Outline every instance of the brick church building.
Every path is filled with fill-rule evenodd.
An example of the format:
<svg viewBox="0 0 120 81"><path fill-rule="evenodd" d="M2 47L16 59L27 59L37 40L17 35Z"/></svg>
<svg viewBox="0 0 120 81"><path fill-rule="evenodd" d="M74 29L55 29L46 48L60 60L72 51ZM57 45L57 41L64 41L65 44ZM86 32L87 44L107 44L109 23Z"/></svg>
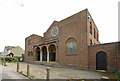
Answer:
<svg viewBox="0 0 120 81"><path fill-rule="evenodd" d="M54 21L45 33L44 32L44 37L33 34L25 39L25 61L28 62L40 61L40 62L44 61L49 62L56 62L64 66L72 66L76 67L89 68L97 70L109 70L107 71L118 70L120 67L120 43L118 42L109 43L101 44L99 40L99 32L88 10L86 9L85 9L63 20L59 21Z"/></svg>

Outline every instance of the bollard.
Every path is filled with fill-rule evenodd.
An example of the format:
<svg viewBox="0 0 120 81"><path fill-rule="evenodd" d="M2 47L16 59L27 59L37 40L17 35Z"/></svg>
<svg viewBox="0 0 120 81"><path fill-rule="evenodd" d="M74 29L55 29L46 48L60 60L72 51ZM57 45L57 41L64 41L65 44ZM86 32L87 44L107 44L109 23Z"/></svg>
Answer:
<svg viewBox="0 0 120 81"><path fill-rule="evenodd" d="M30 67L28 63L27 68L27 76L29 76L30 72Z"/></svg>
<svg viewBox="0 0 120 81"><path fill-rule="evenodd" d="M47 67L46 70L47 74L46 72L46 77L47 81L49 81L50 77L49 73L50 75L49 70L51 68Z"/></svg>
<svg viewBox="0 0 120 81"><path fill-rule="evenodd" d="M17 72L19 72L19 63L17 63Z"/></svg>
<svg viewBox="0 0 120 81"><path fill-rule="evenodd" d="M7 64L5 60L4 62L4 66L7 66Z"/></svg>
<svg viewBox="0 0 120 81"><path fill-rule="evenodd" d="M4 62L2 60L2 65L4 65Z"/></svg>

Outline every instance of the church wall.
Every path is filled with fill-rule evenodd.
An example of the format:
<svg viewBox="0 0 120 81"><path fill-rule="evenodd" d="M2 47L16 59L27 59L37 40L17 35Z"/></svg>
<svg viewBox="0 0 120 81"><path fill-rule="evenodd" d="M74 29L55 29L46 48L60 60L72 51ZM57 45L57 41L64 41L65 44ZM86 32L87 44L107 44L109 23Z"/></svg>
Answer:
<svg viewBox="0 0 120 81"><path fill-rule="evenodd" d="M87 17L88 29L87 34L88 32L88 44L89 46L91 40L92 42L92 44L99 44L100 43L99 40L99 32L97 27L96 24L95 24L93 19L92 18L92 17L88 11L87 13ZM92 33L90 33L91 29L92 26ZM90 28L90 26L91 26L91 27Z"/></svg>
<svg viewBox="0 0 120 81"><path fill-rule="evenodd" d="M36 56L35 51L33 48L34 45L39 43L42 42L43 38L42 40L42 37L34 34L30 36L25 39L25 61L30 62L32 62L36 60ZM27 52L33 52L31 53L27 54L29 53ZM30 43L30 41L31 41L31 42Z"/></svg>
<svg viewBox="0 0 120 81"><path fill-rule="evenodd" d="M120 57L119 55L118 62L118 67L119 77L120 75Z"/></svg>
<svg viewBox="0 0 120 81"><path fill-rule="evenodd" d="M53 22L53 23L47 30L44 34L44 40L48 40L54 38L58 38L59 36L59 32L58 30L58 34L56 36L52 36L51 32L54 27L57 27L58 29L59 31L59 25L58 27L59 23L56 21Z"/></svg>
<svg viewBox="0 0 120 81"><path fill-rule="evenodd" d="M118 45L118 58L117 62L119 75L120 77L120 42Z"/></svg>
<svg viewBox="0 0 120 81"><path fill-rule="evenodd" d="M81 12L80 13L70 17L70 18L64 20L59 23L60 28L59 31L60 31L59 34L58 52L57 56L58 58L58 60L57 60L60 64L65 65L75 66L88 67L88 52L87 37L87 32L86 34L87 28L87 16L86 14L87 10L85 10ZM65 44L67 39L71 37L73 37L75 39L77 44L76 43L77 47L77 53L73 55L67 55L66 52L66 47L65 49L66 45Z"/></svg>
<svg viewBox="0 0 120 81"><path fill-rule="evenodd" d="M105 51L103 52L107 53L107 63L108 61L107 69L110 70L115 70L119 68L119 72L120 70L120 56L116 54L119 54L119 52L117 52L117 43L114 43L98 44L100 42L94 38L94 34L93 35L89 34L89 23L91 21L93 25L92 33L94 33L94 28L96 29L96 32L99 36L99 32L94 22L91 17L90 21L88 20L88 16L90 15L87 9L86 9L82 11L63 20L59 22L58 21L54 21L53 23L44 34L44 37L39 36L34 34L30 36L25 39L25 61L29 62L33 62L36 61L36 55L35 51L37 51L32 47L37 44L38 44L43 41L48 40L55 38L58 38L58 42L55 43L56 47L56 62L60 63L61 65L65 65L81 67L96 69L96 54L100 51ZM71 55L66 54L66 40L70 38L74 38L76 42L77 49L76 50L76 54L71 54ZM52 36L51 33L51 32L54 27L58 27L58 34L56 36ZM90 44L90 39L92 39L92 45L88 45ZM28 52L33 52L30 54L28 54ZM50 44L47 45L47 49ZM31 43L29 42L31 40L32 41ZM29 45L28 42L30 43Z"/></svg>
<svg viewBox="0 0 120 81"><path fill-rule="evenodd" d="M111 71L116 70L117 70L117 47L118 43L117 42L115 43L110 43L102 44L90 45L88 49L89 57L89 62L88 60L89 64L89 68L96 69L96 54L101 51L105 52L107 55L107 70Z"/></svg>

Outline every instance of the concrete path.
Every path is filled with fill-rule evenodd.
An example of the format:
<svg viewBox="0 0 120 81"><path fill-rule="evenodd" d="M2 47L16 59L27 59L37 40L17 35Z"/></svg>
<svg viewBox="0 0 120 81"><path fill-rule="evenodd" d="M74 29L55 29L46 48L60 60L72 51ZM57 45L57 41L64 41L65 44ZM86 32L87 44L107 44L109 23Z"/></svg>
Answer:
<svg viewBox="0 0 120 81"><path fill-rule="evenodd" d="M19 74L12 69L6 66L4 66L0 65L0 80L3 79L25 79L25 77Z"/></svg>
<svg viewBox="0 0 120 81"><path fill-rule="evenodd" d="M63 68L65 67L60 68L50 67L50 79L82 79L80 78L85 79L101 79L101 77L102 77L99 73L87 70L82 70L70 68ZM20 71L24 71L23 72L25 75L27 70L26 67L27 69L27 64L31 65L30 66L30 75L35 76L35 79L46 79L46 67L48 66L40 65L33 64L22 62L20 64ZM16 67L17 63L8 63L8 66L6 67L9 67L13 69L15 73L16 70Z"/></svg>

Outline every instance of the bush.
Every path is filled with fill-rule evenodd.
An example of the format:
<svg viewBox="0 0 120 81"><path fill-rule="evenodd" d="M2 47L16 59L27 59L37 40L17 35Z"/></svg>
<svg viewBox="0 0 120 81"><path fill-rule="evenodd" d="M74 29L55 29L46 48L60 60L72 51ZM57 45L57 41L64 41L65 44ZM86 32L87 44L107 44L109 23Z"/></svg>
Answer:
<svg viewBox="0 0 120 81"><path fill-rule="evenodd" d="M5 58L2 56L1 60L4 61L5 61Z"/></svg>
<svg viewBox="0 0 120 81"><path fill-rule="evenodd" d="M3 56L1 59L3 61L7 61L8 63L15 62L20 62L20 58L22 57L11 57L8 56L4 58Z"/></svg>
<svg viewBox="0 0 120 81"><path fill-rule="evenodd" d="M113 75L114 73L115 75L118 79L118 81L120 81L120 76L118 71L116 70L112 71Z"/></svg>
<svg viewBox="0 0 120 81"><path fill-rule="evenodd" d="M13 59L13 57L7 57L9 56L5 57L5 61L12 61Z"/></svg>
<svg viewBox="0 0 120 81"><path fill-rule="evenodd" d="M33 79L36 77L33 75L28 76L31 77Z"/></svg>
<svg viewBox="0 0 120 81"><path fill-rule="evenodd" d="M21 57L17 57L19 62L20 60L21 62Z"/></svg>
<svg viewBox="0 0 120 81"><path fill-rule="evenodd" d="M23 71L20 71L20 74L23 74Z"/></svg>

